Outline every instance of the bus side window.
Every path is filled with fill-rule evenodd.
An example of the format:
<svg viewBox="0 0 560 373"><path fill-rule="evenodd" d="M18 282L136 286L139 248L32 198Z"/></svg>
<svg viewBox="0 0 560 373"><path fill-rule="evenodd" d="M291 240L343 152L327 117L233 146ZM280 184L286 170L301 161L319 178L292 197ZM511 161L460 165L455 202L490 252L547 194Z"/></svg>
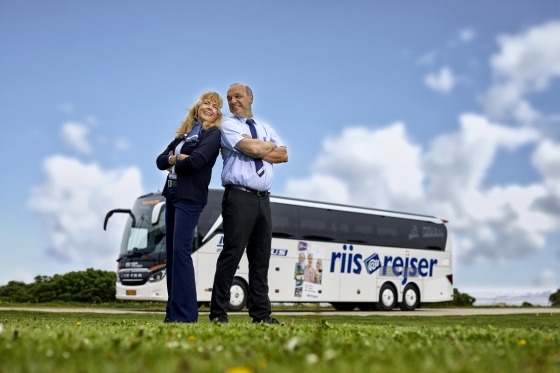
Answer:
<svg viewBox="0 0 560 373"><path fill-rule="evenodd" d="M290 206L276 203L272 203L271 207L272 217L272 233L273 237L286 238L298 238L299 236L298 212Z"/></svg>
<svg viewBox="0 0 560 373"><path fill-rule="evenodd" d="M327 242L335 241L336 236L327 222L331 221L336 218L334 211L327 209L319 209L300 206L298 207L300 220L300 233L302 238L308 240L315 240Z"/></svg>
<svg viewBox="0 0 560 373"><path fill-rule="evenodd" d="M272 231L273 236L278 237L288 238L293 237L291 236L289 226L290 226L288 218L284 216L275 216L273 220L272 221Z"/></svg>
<svg viewBox="0 0 560 373"><path fill-rule="evenodd" d="M364 244L368 244L371 240L373 229L372 223L373 221L372 216L367 214L358 214L339 211L338 216L339 227L337 235L343 238L344 242Z"/></svg>
<svg viewBox="0 0 560 373"><path fill-rule="evenodd" d="M399 243L398 241L397 228L397 219L391 217L381 216L376 216L376 237L378 241L378 245L384 246L397 247Z"/></svg>

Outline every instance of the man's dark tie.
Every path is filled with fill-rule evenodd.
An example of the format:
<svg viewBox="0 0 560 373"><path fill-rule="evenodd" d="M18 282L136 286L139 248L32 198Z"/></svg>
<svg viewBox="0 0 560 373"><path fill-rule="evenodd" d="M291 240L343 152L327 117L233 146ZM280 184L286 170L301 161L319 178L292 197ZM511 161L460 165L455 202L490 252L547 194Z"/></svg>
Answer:
<svg viewBox="0 0 560 373"><path fill-rule="evenodd" d="M262 159L257 158L253 158L256 168L256 172L259 176L260 178L264 173L264 165ZM249 126L252 138L256 139L257 137L258 139L257 133L255 127L255 121L250 118L246 120L246 122Z"/></svg>

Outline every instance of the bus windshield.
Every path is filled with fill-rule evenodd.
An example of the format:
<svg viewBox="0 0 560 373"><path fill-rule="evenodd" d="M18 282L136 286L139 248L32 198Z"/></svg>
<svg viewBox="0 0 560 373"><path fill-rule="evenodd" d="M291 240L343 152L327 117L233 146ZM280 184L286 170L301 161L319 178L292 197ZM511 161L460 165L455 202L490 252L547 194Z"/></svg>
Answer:
<svg viewBox="0 0 560 373"><path fill-rule="evenodd" d="M165 213L160 213L154 223L152 220L152 216L155 206L164 200L160 195L148 195L148 196L138 198L132 209L133 218L129 217L126 225L121 244L120 257L139 257L152 253L157 254L165 252Z"/></svg>

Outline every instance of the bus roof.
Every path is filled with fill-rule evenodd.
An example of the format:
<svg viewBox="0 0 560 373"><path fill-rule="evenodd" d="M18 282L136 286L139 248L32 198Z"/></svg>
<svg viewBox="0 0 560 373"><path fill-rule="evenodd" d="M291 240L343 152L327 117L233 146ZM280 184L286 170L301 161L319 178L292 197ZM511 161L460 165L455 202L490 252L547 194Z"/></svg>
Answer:
<svg viewBox="0 0 560 373"><path fill-rule="evenodd" d="M287 197L275 196L271 195L271 202L309 207L321 208L342 211L362 213L376 215L399 217L416 219L420 218L428 220L435 220L439 221L443 220L434 216L396 211L379 209L342 204L335 203L314 201Z"/></svg>
<svg viewBox="0 0 560 373"><path fill-rule="evenodd" d="M420 214L389 210L379 209L342 204L326 202L315 201L281 196L271 195L270 198L273 203L319 208L351 212L362 213L376 215L398 217L403 218L428 220L440 223L442 222L446 222L446 220L429 215ZM161 192L157 192L153 193L149 193L138 198L157 197L161 196ZM212 188L208 190L222 194L224 190L223 188Z"/></svg>

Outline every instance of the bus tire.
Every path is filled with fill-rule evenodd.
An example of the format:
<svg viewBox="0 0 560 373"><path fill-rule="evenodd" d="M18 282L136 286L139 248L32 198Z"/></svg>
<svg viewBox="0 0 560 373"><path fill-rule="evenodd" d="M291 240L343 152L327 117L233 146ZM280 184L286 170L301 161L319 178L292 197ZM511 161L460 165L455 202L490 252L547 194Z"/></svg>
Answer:
<svg viewBox="0 0 560 373"><path fill-rule="evenodd" d="M403 292L403 299L400 305L401 310L406 311L414 311L418 307L420 300L419 292L417 287L413 284L408 284L405 288Z"/></svg>
<svg viewBox="0 0 560 373"><path fill-rule="evenodd" d="M381 311L390 311L396 306L397 302L397 294L395 289L390 283L386 283L382 285L379 294L379 301L377 304L378 309Z"/></svg>
<svg viewBox="0 0 560 373"><path fill-rule="evenodd" d="M227 307L228 310L234 312L242 311L246 305L248 298L248 294L247 287L244 281L238 278L234 278L232 284L231 289L230 300Z"/></svg>

